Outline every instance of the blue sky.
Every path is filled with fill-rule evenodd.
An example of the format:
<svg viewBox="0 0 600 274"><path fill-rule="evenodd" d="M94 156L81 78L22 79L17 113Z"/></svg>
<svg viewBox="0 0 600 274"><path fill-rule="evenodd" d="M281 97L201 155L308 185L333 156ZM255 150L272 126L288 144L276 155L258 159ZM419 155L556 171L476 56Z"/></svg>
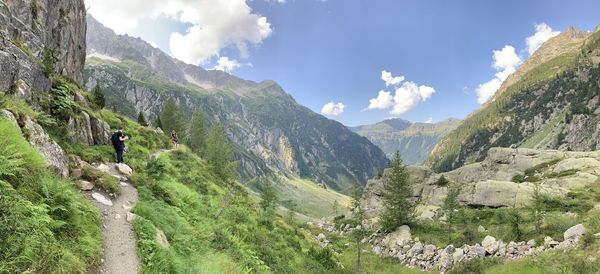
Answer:
<svg viewBox="0 0 600 274"><path fill-rule="evenodd" d="M399 117L418 122L429 120L436 122L449 117L463 118L479 106L477 93L483 83L500 81L506 77L494 74L508 74L530 55L526 38L536 34L536 26L544 23L553 30L545 29L547 38L571 26L592 31L599 22L600 1L471 1L318 0L286 0L283 4L275 0L226 0L240 5L238 9L249 9L243 13L226 12L220 17L217 10L203 17L195 14L188 16L180 10L169 16L162 16L157 5L155 14L135 13L137 21L129 27L119 30L152 42L167 52L177 51L176 57L200 63L204 68L214 68L220 57L228 57L224 61L236 62L230 73L243 78L258 81L269 79L275 80L300 103L319 113L327 102L332 102L339 115L329 117L350 126L376 122L389 117ZM225 32L204 34L203 39L191 40L188 47L172 47L173 33L179 33L180 44L185 45L188 31L195 25L203 26L210 19L224 23L214 28ZM105 12L92 0L87 0L90 13L109 26L120 18L118 14ZM371 104L385 109L367 109L380 90L388 91L393 97L397 89L407 94L392 102ZM393 76L404 76L403 81L387 86L381 78L383 69ZM494 50L499 51L496 65L507 59L509 64L494 68ZM198 0L197 6L208 5L217 0ZM205 48L217 47L211 51L198 50L199 40ZM123 16L133 14L124 7ZM238 35L238 28L244 28L245 33ZM116 28L132 22L122 21ZM257 22L256 26L249 27L248 22ZM345 106L340 114L338 103ZM196 52L186 55L182 51Z"/></svg>

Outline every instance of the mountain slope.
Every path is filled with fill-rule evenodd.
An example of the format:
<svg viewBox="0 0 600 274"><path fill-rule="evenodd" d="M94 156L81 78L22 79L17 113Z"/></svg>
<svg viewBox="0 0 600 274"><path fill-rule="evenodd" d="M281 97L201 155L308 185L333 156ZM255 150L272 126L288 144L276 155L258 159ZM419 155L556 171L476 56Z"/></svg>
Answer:
<svg viewBox="0 0 600 274"><path fill-rule="evenodd" d="M547 149L578 150L593 150L597 148L598 142L596 137L600 132L600 107L599 103L600 89L600 69L598 65L600 58L600 28L593 33L583 32L570 28L542 45L522 66L519 70L505 81L500 89L489 102L473 113L455 130L442 139L435 148L426 163L438 171L448 171L469 163L482 160L490 147L525 147Z"/></svg>
<svg viewBox="0 0 600 274"><path fill-rule="evenodd" d="M383 168L387 160L381 150L362 137L352 132L339 123L325 118L300 105L278 85L272 81L257 83L244 80L220 71L208 71L196 66L186 64L174 59L140 39L127 36L119 36L88 16L88 60L85 71L85 83L89 89L99 83L107 95L107 104L132 118L141 110L152 122L160 111L163 103L168 98L174 98L185 107L189 116L196 108L206 112L210 123L219 122L224 124L230 140L236 144L236 157L239 162L239 173L247 180L258 177L275 177L280 174L286 177L300 176L339 190L346 190L354 176L363 183L379 169Z"/></svg>
<svg viewBox="0 0 600 274"><path fill-rule="evenodd" d="M349 128L362 136L366 137L385 152L387 156L391 158L396 151L400 151L402 158L406 164L419 164L425 160L429 155L438 141L449 132L459 125L460 120L451 118L435 124L423 123L412 123L408 121L400 119L388 119L378 123Z"/></svg>

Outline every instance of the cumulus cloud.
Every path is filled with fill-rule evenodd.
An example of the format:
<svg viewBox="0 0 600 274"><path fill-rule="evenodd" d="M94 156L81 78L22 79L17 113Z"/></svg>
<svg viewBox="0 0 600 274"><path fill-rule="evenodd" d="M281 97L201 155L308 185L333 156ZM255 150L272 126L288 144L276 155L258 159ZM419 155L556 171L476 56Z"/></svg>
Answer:
<svg viewBox="0 0 600 274"><path fill-rule="evenodd" d="M392 73L389 72L385 70L384 69L381 73L381 79L385 82L386 86L394 86L399 84L406 78L403 76L393 76Z"/></svg>
<svg viewBox="0 0 600 274"><path fill-rule="evenodd" d="M545 42L551 38L559 34L559 31L553 31L552 28L545 23L535 24L536 31L533 35L526 38L527 49L530 56Z"/></svg>
<svg viewBox="0 0 600 274"><path fill-rule="evenodd" d="M431 87L423 85L419 86L411 81L407 81L403 82L405 78L402 76L393 76L392 73L383 70L381 74L381 79L385 82L386 86L393 86L395 89L393 97L391 91L380 90L377 97L369 100L369 105L366 110L377 109L391 109L389 113L394 115L398 115L407 112L416 106L419 102L423 102L429 99L435 91L435 89Z"/></svg>
<svg viewBox="0 0 600 274"><path fill-rule="evenodd" d="M483 104L489 100L501 86L503 81L509 76L516 71L523 61L522 57L517 54L515 48L509 45L505 45L501 50L493 50L493 61L492 66L496 71L494 78L482 84L480 84L476 90L477 100L478 104ZM559 31L553 31L551 27L544 23L535 25L535 33L527 38L526 37L527 51L530 57L545 41L559 34Z"/></svg>
<svg viewBox="0 0 600 274"><path fill-rule="evenodd" d="M511 74L515 72L518 67L522 62L522 60L520 56L516 54L515 48L509 45L505 45L501 50L493 50L493 60L492 67L497 71L494 78L485 83L479 85L477 89L476 88L477 102L480 104L487 102L495 93L500 87L503 81Z"/></svg>
<svg viewBox="0 0 600 274"><path fill-rule="evenodd" d="M239 61L234 59L230 59L227 57L220 57L217 62L217 65L212 69L216 70L220 70L225 72L230 73L234 70L244 65L239 62ZM250 62L249 64L245 64L248 66L251 66Z"/></svg>
<svg viewBox="0 0 600 274"><path fill-rule="evenodd" d="M142 18L152 18L165 17L182 23L191 25L185 33L172 33L170 37L170 48L173 56L187 63L196 64L202 64L212 57L217 56L222 49L231 46L236 47L243 59L248 57L248 45L258 45L272 34L272 28L266 17L254 13L244 0L141 0L86 0L86 5L92 15L101 22L121 34L130 31L136 27Z"/></svg>
<svg viewBox="0 0 600 274"><path fill-rule="evenodd" d="M343 103L339 102L340 103L329 102L322 107L321 113L324 114L328 116L337 116L343 113L345 106Z"/></svg>
<svg viewBox="0 0 600 274"><path fill-rule="evenodd" d="M433 119L434 118L430 117L425 121L424 122L424 123L428 123L429 124L433 123Z"/></svg>

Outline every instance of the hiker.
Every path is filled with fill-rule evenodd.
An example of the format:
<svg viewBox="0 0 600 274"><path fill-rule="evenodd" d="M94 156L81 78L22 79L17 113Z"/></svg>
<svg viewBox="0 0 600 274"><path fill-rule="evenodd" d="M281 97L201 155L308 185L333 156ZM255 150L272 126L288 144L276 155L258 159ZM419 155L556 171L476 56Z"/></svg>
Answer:
<svg viewBox="0 0 600 274"><path fill-rule="evenodd" d="M173 144L173 147L176 148L178 147L178 141L177 134L175 130L172 130L171 135L171 140Z"/></svg>
<svg viewBox="0 0 600 274"><path fill-rule="evenodd" d="M119 164L123 163L123 155L125 148L125 141L129 139L129 137L125 135L125 134L122 128L120 128L120 129L114 132L111 138L111 141L116 152L117 158L117 164Z"/></svg>

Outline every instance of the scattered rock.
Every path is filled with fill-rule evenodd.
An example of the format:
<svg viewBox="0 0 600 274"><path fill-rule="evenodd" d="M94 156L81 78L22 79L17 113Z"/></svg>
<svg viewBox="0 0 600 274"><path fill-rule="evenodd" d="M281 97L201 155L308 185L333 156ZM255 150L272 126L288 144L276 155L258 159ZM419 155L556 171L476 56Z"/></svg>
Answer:
<svg viewBox="0 0 600 274"><path fill-rule="evenodd" d="M170 244L166 236L162 230L158 229L156 229L156 239L159 244L164 248L168 248L170 245Z"/></svg>
<svg viewBox="0 0 600 274"><path fill-rule="evenodd" d="M481 245L485 250L488 253L493 255L494 254L498 251L499 247L499 244L494 237L487 235L483 240L481 244Z"/></svg>
<svg viewBox="0 0 600 274"><path fill-rule="evenodd" d="M91 183L91 182L84 180L78 180L77 183L78 187L82 190L87 191L92 190L94 188L94 184Z"/></svg>
<svg viewBox="0 0 600 274"><path fill-rule="evenodd" d="M384 238L382 243L386 246L391 248L397 245L403 246L402 245L406 242L407 242L411 240L411 236L410 227L406 225L401 225L403 226L398 227L395 231L389 234Z"/></svg>
<svg viewBox="0 0 600 274"><path fill-rule="evenodd" d="M99 193L95 192L90 195L97 201L102 204L109 206L112 206L113 204L111 200L107 198L103 195Z"/></svg>
<svg viewBox="0 0 600 274"><path fill-rule="evenodd" d="M107 173L111 172L110 171L110 167L107 165L103 163L99 164L96 168L101 171Z"/></svg>
<svg viewBox="0 0 600 274"><path fill-rule="evenodd" d="M131 223L138 218L138 215L135 214L130 212L127 212L126 217L126 221L130 223Z"/></svg>
<svg viewBox="0 0 600 274"><path fill-rule="evenodd" d="M528 241L527 244L527 245L531 247L535 247L536 245L536 241L533 239L532 239Z"/></svg>
<svg viewBox="0 0 600 274"><path fill-rule="evenodd" d="M565 241L566 240L577 238L585 234L586 234L586 230L584 226L582 224L578 224L566 230L563 235Z"/></svg>
<svg viewBox="0 0 600 274"><path fill-rule="evenodd" d="M121 215L120 214L116 214L115 217L115 219L120 219L121 217Z"/></svg>
<svg viewBox="0 0 600 274"><path fill-rule="evenodd" d="M456 250L456 248L452 245L448 245L444 250L445 253L448 254L453 254Z"/></svg>
<svg viewBox="0 0 600 274"><path fill-rule="evenodd" d="M477 230L479 233L485 233L486 231L485 227L484 227L481 225L480 224Z"/></svg>
<svg viewBox="0 0 600 274"><path fill-rule="evenodd" d="M320 242L324 241L326 238L326 236L322 233L321 233L317 236L317 240Z"/></svg>
<svg viewBox="0 0 600 274"><path fill-rule="evenodd" d="M116 164L115 167L120 173L126 176L128 176L132 175L133 171L129 166L123 163L119 164Z"/></svg>
<svg viewBox="0 0 600 274"><path fill-rule="evenodd" d="M76 180L81 178L82 176L82 169L78 168L77 169L73 169L71 170L71 174L70 174L73 179L77 179Z"/></svg>

